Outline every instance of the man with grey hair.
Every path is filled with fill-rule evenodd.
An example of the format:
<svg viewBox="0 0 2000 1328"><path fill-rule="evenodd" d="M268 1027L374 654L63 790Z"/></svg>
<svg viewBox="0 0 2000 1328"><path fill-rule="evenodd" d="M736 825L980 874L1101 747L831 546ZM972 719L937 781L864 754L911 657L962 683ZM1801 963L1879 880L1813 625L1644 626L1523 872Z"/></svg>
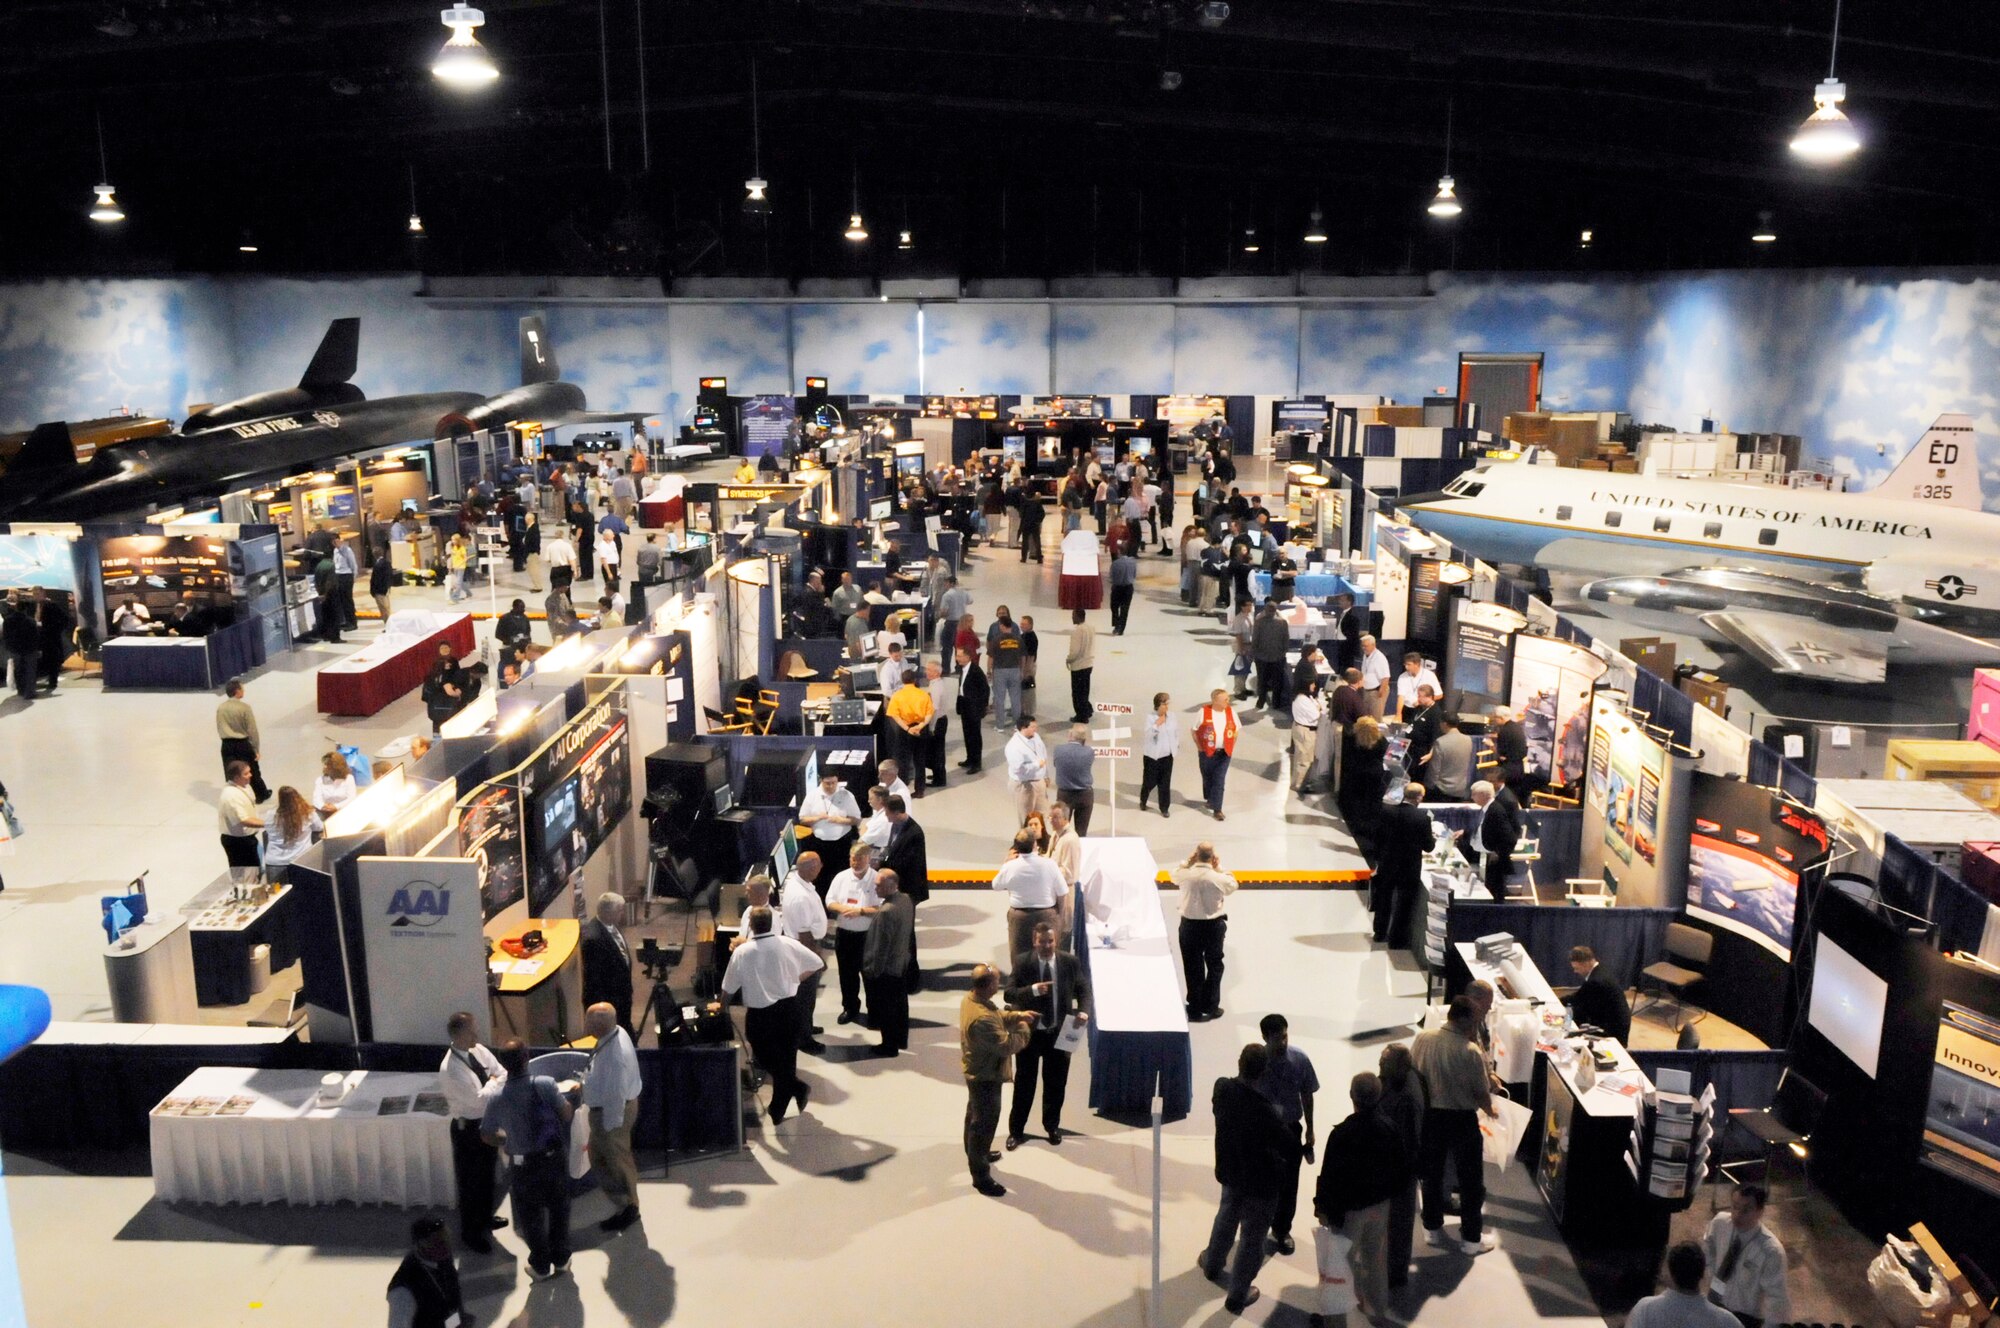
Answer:
<svg viewBox="0 0 2000 1328"><path fill-rule="evenodd" d="M593 918L583 924L580 934L582 969L582 1000L586 1007L602 1003L614 1010L616 1024L628 1034L634 1032L631 1019L634 985L629 947L622 933L626 910L625 898L617 891L605 891L596 901Z"/></svg>
<svg viewBox="0 0 2000 1328"><path fill-rule="evenodd" d="M585 1029L596 1041L582 1091L582 1101L589 1114L589 1157L600 1186L616 1211L599 1225L607 1234L622 1231L640 1219L636 1193L638 1171L631 1138L642 1089L639 1065L630 1033L618 1026L616 1011L607 1003L595 1003L586 1010Z"/></svg>
<svg viewBox="0 0 2000 1328"><path fill-rule="evenodd" d="M1365 633L1360 636L1360 654L1356 663L1362 675L1360 687L1366 713L1378 719L1383 717L1390 688L1391 668L1386 655L1379 650L1376 636Z"/></svg>
<svg viewBox="0 0 2000 1328"><path fill-rule="evenodd" d="M1078 837L1087 835L1094 803L1094 755L1087 723L1072 723L1067 741L1057 746L1051 755L1051 760L1056 800L1069 806Z"/></svg>

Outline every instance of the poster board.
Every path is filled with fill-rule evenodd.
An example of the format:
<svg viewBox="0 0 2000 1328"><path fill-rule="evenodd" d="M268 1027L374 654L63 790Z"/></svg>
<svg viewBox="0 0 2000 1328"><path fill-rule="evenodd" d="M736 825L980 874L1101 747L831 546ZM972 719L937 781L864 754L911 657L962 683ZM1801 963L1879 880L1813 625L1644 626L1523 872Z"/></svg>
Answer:
<svg viewBox="0 0 2000 1328"><path fill-rule="evenodd" d="M0 589L37 587L76 593L78 589L74 544L69 537L47 534L0 534Z"/></svg>
<svg viewBox="0 0 2000 1328"><path fill-rule="evenodd" d="M1581 646L1551 638L1517 635L1514 641L1509 701L1525 728L1528 745L1527 771L1555 785L1572 786L1584 777L1590 724L1589 702L1592 686L1605 671L1605 662Z"/></svg>
<svg viewBox="0 0 2000 1328"><path fill-rule="evenodd" d="M211 609L231 606L233 578L228 541L218 536L164 535L113 536L99 542L100 578L106 604L122 604L126 596L134 596L159 619L183 596L190 596L197 607Z"/></svg>
<svg viewBox="0 0 2000 1328"><path fill-rule="evenodd" d="M796 399L789 395L759 395L745 398L739 409L739 437L742 454L746 457L783 456L797 418Z"/></svg>
<svg viewBox="0 0 2000 1328"><path fill-rule="evenodd" d="M1447 674L1444 680L1451 703L1460 710L1483 708L1506 700L1513 634L1526 625L1523 615L1497 604L1473 602L1462 598L1452 603L1453 634L1446 655Z"/></svg>
<svg viewBox="0 0 2000 1328"><path fill-rule="evenodd" d="M510 781L496 780L477 787L458 804L455 843L456 855L476 863L483 918L488 921L526 898L525 840L519 791Z"/></svg>
<svg viewBox="0 0 2000 1328"><path fill-rule="evenodd" d="M627 722L612 693L586 708L523 766L521 784L526 840L529 917L582 916L556 908L564 888L577 889L584 865L631 809L631 780Z"/></svg>
<svg viewBox="0 0 2000 1328"><path fill-rule="evenodd" d="M478 897L477 864L458 858L361 857L356 864L370 1007L370 1033L372 1041L424 1045L437 1043L450 1016L460 1010L473 1012L483 1037L489 1032L485 940Z"/></svg>
<svg viewBox="0 0 2000 1328"><path fill-rule="evenodd" d="M1715 775L1747 777L1751 735L1705 706L1691 706L1691 745L1699 755L1698 769Z"/></svg>
<svg viewBox="0 0 2000 1328"><path fill-rule="evenodd" d="M1945 1001L1940 1020L1922 1136L1921 1159L1925 1165L1963 1179L1991 1193L2000 1194L2000 1023L1954 1002Z"/></svg>
<svg viewBox="0 0 2000 1328"><path fill-rule="evenodd" d="M1686 910L1692 917L1744 937L1786 962L1791 960L1800 874L1825 856L1829 839L1825 822L1815 814L1788 803L1769 790L1737 780L1696 771L1691 782L1692 833L1690 839Z"/></svg>

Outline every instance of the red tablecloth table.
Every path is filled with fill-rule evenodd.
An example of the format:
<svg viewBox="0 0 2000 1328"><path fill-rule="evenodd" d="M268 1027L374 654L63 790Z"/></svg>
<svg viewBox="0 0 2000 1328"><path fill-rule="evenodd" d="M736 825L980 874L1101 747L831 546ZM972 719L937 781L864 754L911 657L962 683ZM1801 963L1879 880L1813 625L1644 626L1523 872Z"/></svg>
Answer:
<svg viewBox="0 0 2000 1328"><path fill-rule="evenodd" d="M1103 601L1103 583L1099 575L1081 576L1063 575L1059 581L1058 601L1059 607L1064 610L1079 609L1094 610L1100 607Z"/></svg>
<svg viewBox="0 0 2000 1328"><path fill-rule="evenodd" d="M431 635L415 638L403 649L357 664L351 659L323 668L317 673L317 705L320 712L334 715L370 716L422 685L440 643L450 643L461 660L470 657L476 646L471 616L462 613L445 616L445 625ZM356 655L362 655L375 648L371 645Z"/></svg>

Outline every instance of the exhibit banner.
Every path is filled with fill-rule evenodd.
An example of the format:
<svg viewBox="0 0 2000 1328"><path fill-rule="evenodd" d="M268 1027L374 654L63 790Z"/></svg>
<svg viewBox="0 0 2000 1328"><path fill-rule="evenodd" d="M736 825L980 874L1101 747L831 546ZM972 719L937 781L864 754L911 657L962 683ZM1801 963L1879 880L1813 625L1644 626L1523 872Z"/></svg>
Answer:
<svg viewBox="0 0 2000 1328"><path fill-rule="evenodd" d="M1409 606L1405 645L1407 649L1421 649L1428 655L1438 654L1442 638L1444 590L1441 575L1445 560L1435 556L1426 555L1415 558L1411 565Z"/></svg>
<svg viewBox="0 0 2000 1328"><path fill-rule="evenodd" d="M166 535L141 535L106 538L99 545L101 579L107 605L121 604L127 595L135 596L158 617L184 595L189 595L202 607L223 607L231 604L233 577L228 540L212 536Z"/></svg>
<svg viewBox="0 0 2000 1328"><path fill-rule="evenodd" d="M356 864L370 1006L370 1038L376 1042L430 1045L439 1041L448 1018L457 1011L473 1011L484 1037L488 1031L487 948L478 896L478 865L465 859L361 857Z"/></svg>
<svg viewBox="0 0 2000 1328"><path fill-rule="evenodd" d="M797 420L796 400L789 395L760 395L745 398L739 410L740 426L739 435L742 454L747 457L783 457L789 437Z"/></svg>
<svg viewBox="0 0 2000 1328"><path fill-rule="evenodd" d="M1225 399L1220 396L1194 395L1171 395L1157 398L1155 408L1155 417L1168 423L1170 436L1186 436L1198 425L1212 417L1225 414Z"/></svg>
<svg viewBox="0 0 2000 1328"><path fill-rule="evenodd" d="M927 418L996 419L999 412L997 395L979 396L926 396L921 415Z"/></svg>
<svg viewBox="0 0 2000 1328"><path fill-rule="evenodd" d="M1753 784L1696 771L1691 782L1692 827L1686 909L1692 916L1745 937L1789 963L1791 959L1800 875L1826 856L1829 835L1823 819Z"/></svg>
<svg viewBox="0 0 2000 1328"><path fill-rule="evenodd" d="M1623 715L1614 695L1606 693L1594 697L1592 703L1591 734L1585 794L1588 806L1600 813L1607 812L1612 728L1615 718Z"/></svg>
<svg viewBox="0 0 2000 1328"><path fill-rule="evenodd" d="M1509 701L1524 727L1528 744L1527 771L1556 785L1571 786L1583 779L1587 760L1590 722L1589 701L1593 684L1606 670L1605 662L1584 647L1552 638L1519 635L1515 636Z"/></svg>
<svg viewBox="0 0 2000 1328"><path fill-rule="evenodd" d="M584 865L630 808L631 790L626 718L616 707L613 692L583 711L523 767L523 815L527 832L529 916L545 917L564 889L579 890Z"/></svg>
<svg viewBox="0 0 2000 1328"><path fill-rule="evenodd" d="M1943 1008L1936 1045L1922 1139L1921 1160L1928 1166L2000 1194L2000 1024L1949 1000Z"/></svg>
<svg viewBox="0 0 2000 1328"><path fill-rule="evenodd" d="M1478 702L1497 703L1507 697L1508 664L1512 635L1526 623L1523 616L1504 606L1461 600L1454 605L1456 636L1450 656L1450 671L1446 680L1448 689L1456 694L1454 703L1463 709Z"/></svg>
<svg viewBox="0 0 2000 1328"><path fill-rule="evenodd" d="M0 535L0 589L37 587L65 591L74 595L78 588L74 544L68 537L46 534Z"/></svg>
<svg viewBox="0 0 2000 1328"><path fill-rule="evenodd" d="M495 781L476 788L459 803L456 839L457 854L478 864L482 914L489 920L524 897L526 874L519 792L509 783Z"/></svg>

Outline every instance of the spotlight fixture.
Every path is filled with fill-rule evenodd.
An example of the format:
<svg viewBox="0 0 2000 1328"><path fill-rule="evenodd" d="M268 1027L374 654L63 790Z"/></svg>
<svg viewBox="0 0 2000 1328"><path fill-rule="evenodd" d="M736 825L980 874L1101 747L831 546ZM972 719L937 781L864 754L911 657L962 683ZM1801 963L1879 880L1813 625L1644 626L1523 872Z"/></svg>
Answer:
<svg viewBox="0 0 2000 1328"><path fill-rule="evenodd" d="M94 24L95 30L107 36L119 39L128 39L138 34L138 26L129 16L127 10L121 9L109 10Z"/></svg>
<svg viewBox="0 0 2000 1328"><path fill-rule="evenodd" d="M432 64L432 73L440 80L458 89L478 88L496 80L500 75L489 54L474 35L474 30L485 23L483 12L467 5L457 4L440 12L441 22L452 32Z"/></svg>
<svg viewBox="0 0 2000 1328"><path fill-rule="evenodd" d="M1183 75L1179 70L1165 69L1159 74L1159 90L1170 92L1178 90L1183 84Z"/></svg>
<svg viewBox="0 0 2000 1328"><path fill-rule="evenodd" d="M1303 237L1303 242L1309 244L1325 244L1328 240L1328 236L1325 231L1321 209L1316 206L1311 213L1309 225Z"/></svg>
<svg viewBox="0 0 2000 1328"><path fill-rule="evenodd" d="M422 238L426 233L423 221L418 210L417 196L413 165L408 168L408 174L411 211L405 231L414 239Z"/></svg>
<svg viewBox="0 0 2000 1328"><path fill-rule="evenodd" d="M897 248L901 251L909 252L915 248L914 243L913 232L908 229L904 229L899 232Z"/></svg>
<svg viewBox="0 0 2000 1328"><path fill-rule="evenodd" d="M245 230L241 236L238 247L239 252L245 254L255 254L259 252L259 248L251 231Z"/></svg>
<svg viewBox="0 0 2000 1328"><path fill-rule="evenodd" d="M1759 222L1750 237L1753 243L1766 244L1776 243L1778 237L1773 225L1771 211L1759 212Z"/></svg>
<svg viewBox="0 0 2000 1328"><path fill-rule="evenodd" d="M1261 248L1258 239L1256 227L1246 227L1244 234L1243 253L1254 254L1260 252Z"/></svg>
<svg viewBox="0 0 2000 1328"><path fill-rule="evenodd" d="M1583 249L1589 249L1592 245L1594 238L1594 232L1589 229L1584 229L1580 233L1579 247Z"/></svg>
<svg viewBox="0 0 2000 1328"><path fill-rule="evenodd" d="M407 223L407 232L412 235L419 236L426 234L423 221L420 215L413 212L410 216Z"/></svg>
<svg viewBox="0 0 2000 1328"><path fill-rule="evenodd" d="M863 242L869 238L869 233L865 227L861 214L857 211L851 214L846 228L843 234L845 239L851 242Z"/></svg>
<svg viewBox="0 0 2000 1328"><path fill-rule="evenodd" d="M92 221L105 224L113 224L125 221L126 215L116 200L114 187L108 180L108 163L100 114L96 120L97 137L100 154L100 170L107 182L93 186L94 199L88 214Z"/></svg>
<svg viewBox="0 0 2000 1328"><path fill-rule="evenodd" d="M1840 162L1859 150L1861 142L1852 124L1840 109L1840 103L1845 100L1846 87L1837 77L1837 53L1842 0L1836 0L1827 77L1813 90L1814 111L1803 123L1790 142L1791 151L1812 165L1828 165Z"/></svg>
<svg viewBox="0 0 2000 1328"><path fill-rule="evenodd" d="M1444 153L1444 172L1439 179L1437 193L1427 208L1430 215L1442 219L1456 218L1464 210L1455 193L1455 181L1450 172L1450 156L1455 108L1454 103L1448 101L1447 116L1447 131Z"/></svg>
<svg viewBox="0 0 2000 1328"><path fill-rule="evenodd" d="M742 208L747 216L768 216L770 205L767 194L769 183L761 175L761 142L759 104L757 92L757 68L754 60L751 65L751 97L753 144L753 173L744 183L747 195Z"/></svg>
<svg viewBox="0 0 2000 1328"><path fill-rule="evenodd" d="M1231 14L1231 6L1224 0L1205 0L1196 10L1197 21L1201 27L1212 29L1218 28L1228 20Z"/></svg>

